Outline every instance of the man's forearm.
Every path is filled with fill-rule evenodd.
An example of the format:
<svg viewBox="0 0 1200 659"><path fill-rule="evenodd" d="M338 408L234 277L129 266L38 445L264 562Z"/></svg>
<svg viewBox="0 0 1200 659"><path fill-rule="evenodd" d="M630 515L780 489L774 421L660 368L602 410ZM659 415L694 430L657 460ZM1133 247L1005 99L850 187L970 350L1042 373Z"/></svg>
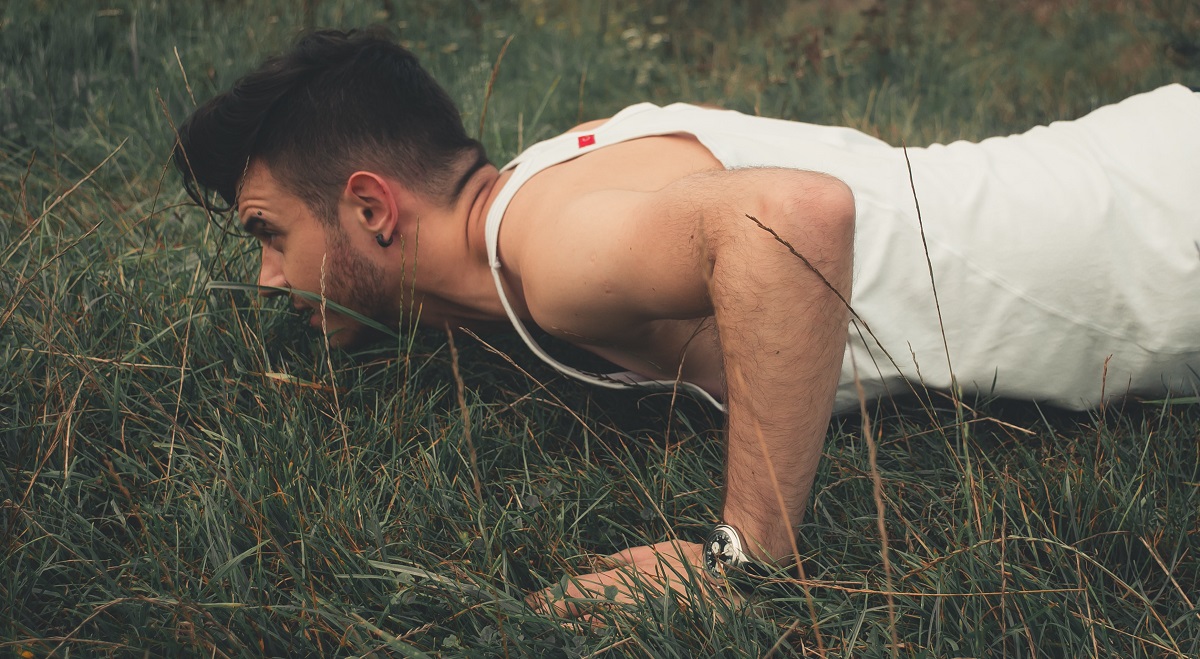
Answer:
<svg viewBox="0 0 1200 659"><path fill-rule="evenodd" d="M729 417L724 520L745 534L751 551L762 560L785 561L792 554L796 526L800 523L820 458L844 352L851 282L854 208L852 195L840 182L808 173L791 180L784 175L776 185L795 185L794 189L774 193L757 220L779 233L777 238L742 216L745 228L726 232L715 255L710 286L724 360ZM787 240L809 263L793 255L780 241Z"/></svg>

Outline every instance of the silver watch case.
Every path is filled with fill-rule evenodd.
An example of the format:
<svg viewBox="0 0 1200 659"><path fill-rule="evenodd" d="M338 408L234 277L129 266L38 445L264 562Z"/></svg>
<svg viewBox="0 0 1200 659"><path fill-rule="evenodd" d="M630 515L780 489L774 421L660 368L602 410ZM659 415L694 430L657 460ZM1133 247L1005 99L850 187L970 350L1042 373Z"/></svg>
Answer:
<svg viewBox="0 0 1200 659"><path fill-rule="evenodd" d="M703 549L704 568L713 579L724 580L730 576L725 569L727 565L744 572L757 576L765 576L766 570L745 551L745 544L739 532L732 525L720 524L713 528L706 538Z"/></svg>

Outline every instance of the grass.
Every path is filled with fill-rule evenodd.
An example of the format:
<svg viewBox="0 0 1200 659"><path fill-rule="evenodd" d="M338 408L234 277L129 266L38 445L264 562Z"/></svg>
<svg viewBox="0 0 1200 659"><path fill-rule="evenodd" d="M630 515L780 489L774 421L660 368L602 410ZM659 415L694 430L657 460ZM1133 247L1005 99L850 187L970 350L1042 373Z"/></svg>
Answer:
<svg viewBox="0 0 1200 659"><path fill-rule="evenodd" d="M512 37L488 103L483 138L498 163L533 142L636 101L700 100L772 116L850 125L896 143L977 138L1072 115L1171 80L1200 86L1200 10L1185 0L997 3L870 1L828 3L514 0L464 3L366 2L67 3L14 0L0 4L0 520L0 651L17 656L273 655L618 656L1200 656L1200 407L1193 403L1128 404L1078 416L1006 401L973 401L961 424L949 402L871 406L891 575L884 574L872 472L861 417L835 419L800 540L809 582L781 579L760 589L751 608L651 597L630 615L602 611L603 627L579 627L537 615L522 605L523 595L587 568L589 556L675 537L698 540L720 509L721 418L692 401L589 390L558 378L508 337L483 337L517 366L469 336L455 341L465 415L444 335L407 332L363 352L330 354L281 307L214 282L249 281L256 254L221 223L188 206L167 163L172 123L267 54L280 49L307 23L344 26L381 22L392 26L461 101L467 126L477 126L499 49Z"/></svg>

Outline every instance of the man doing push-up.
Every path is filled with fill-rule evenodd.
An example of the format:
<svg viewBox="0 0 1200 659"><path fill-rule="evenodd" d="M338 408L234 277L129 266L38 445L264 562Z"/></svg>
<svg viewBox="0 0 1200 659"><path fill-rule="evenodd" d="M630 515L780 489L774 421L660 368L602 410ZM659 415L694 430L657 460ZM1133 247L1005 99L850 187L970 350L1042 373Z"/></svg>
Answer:
<svg viewBox="0 0 1200 659"><path fill-rule="evenodd" d="M489 163L480 144L465 135L457 108L408 51L371 33L318 32L200 107L181 128L175 162L198 201L213 190L236 210L245 229L262 244L259 284L315 293L393 327L418 310L422 324L451 328L510 323L533 350L563 372L608 387L659 386L688 388L728 413L724 504L709 541L635 548L618 555L625 567L580 578L572 594L625 586L630 569L656 580L690 565L720 579L730 565L754 571L789 562L832 412L856 408L860 401L919 387L1029 399L1080 410L1123 395L1196 395L1200 369L1200 95L1172 85L1021 135L901 150L852 129L783 121L685 105L636 105L531 147L500 170ZM555 361L534 341L533 328L597 354L623 370L612 374L589 373ZM352 318L295 295L292 303L341 345L361 340L368 331Z"/></svg>

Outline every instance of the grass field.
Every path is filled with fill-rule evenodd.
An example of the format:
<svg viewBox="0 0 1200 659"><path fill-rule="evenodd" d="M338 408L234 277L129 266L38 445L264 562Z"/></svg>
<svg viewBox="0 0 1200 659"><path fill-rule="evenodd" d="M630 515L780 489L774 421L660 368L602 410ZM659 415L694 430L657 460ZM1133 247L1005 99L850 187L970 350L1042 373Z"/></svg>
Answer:
<svg viewBox="0 0 1200 659"><path fill-rule="evenodd" d="M498 163L524 146L637 101L703 101L770 116L850 125L898 144L977 138L1066 117L1173 80L1200 87L1200 7L1192 0L855 1L791 2L558 0L97 2L0 0L0 647L2 656L629 656L1200 657L1200 405L1183 401L1127 404L1079 416L1003 401L972 401L961 417L950 406L881 405L872 410L887 540L880 537L862 418L835 419L800 539L809 581L784 578L761 587L747 608L653 596L632 610L601 611L596 628L539 616L521 603L525 594L588 568L590 556L676 537L697 541L720 512L721 418L694 402L593 391L556 377L509 338L456 340L470 428L466 430L445 335L402 331L397 339L354 354L327 351L283 306L209 284L251 280L257 249L187 203L168 161L173 127L195 106L309 26L388 25L451 90ZM511 38L489 95L488 79Z"/></svg>

